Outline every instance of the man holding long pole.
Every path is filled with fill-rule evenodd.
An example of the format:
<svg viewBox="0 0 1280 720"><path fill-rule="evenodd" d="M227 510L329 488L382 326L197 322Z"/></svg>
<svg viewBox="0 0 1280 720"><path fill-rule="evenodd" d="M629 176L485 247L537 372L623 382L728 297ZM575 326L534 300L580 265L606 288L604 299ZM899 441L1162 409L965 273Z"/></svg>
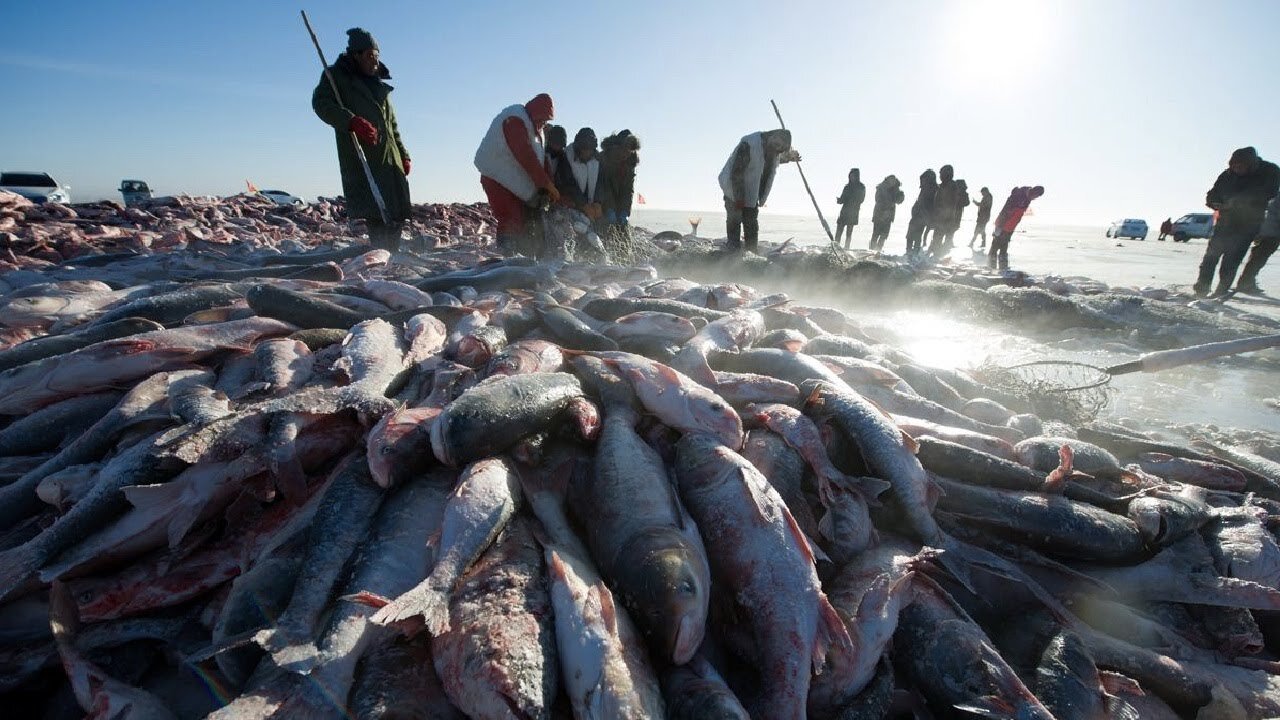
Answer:
<svg viewBox="0 0 1280 720"><path fill-rule="evenodd" d="M393 88L384 81L391 77L387 67L381 63L379 47L370 33L360 28L347 30L348 44L346 49L325 72L313 93L312 106L317 116L334 129L344 194L349 218L363 218L367 222L371 244L375 247L398 251L405 221L410 217L411 205L407 177L411 168L410 158L402 142L389 96Z"/></svg>

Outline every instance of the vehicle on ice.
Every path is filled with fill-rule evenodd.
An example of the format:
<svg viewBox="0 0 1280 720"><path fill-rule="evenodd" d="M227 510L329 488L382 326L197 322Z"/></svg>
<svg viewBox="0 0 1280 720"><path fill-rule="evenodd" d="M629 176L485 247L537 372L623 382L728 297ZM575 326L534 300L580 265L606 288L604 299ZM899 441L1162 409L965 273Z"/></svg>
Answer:
<svg viewBox="0 0 1280 720"><path fill-rule="evenodd" d="M289 205L300 206L306 204L304 200L285 191L279 190L261 190L259 194L271 200L278 205Z"/></svg>
<svg viewBox="0 0 1280 720"><path fill-rule="evenodd" d="M1191 213L1181 217L1173 223L1173 238L1175 242L1186 242L1194 238L1211 238L1214 225L1214 215L1210 213Z"/></svg>
<svg viewBox="0 0 1280 720"><path fill-rule="evenodd" d="M1106 237L1111 238L1131 238L1141 240L1145 240L1149 231L1147 223L1141 219L1125 219L1114 222L1106 232Z"/></svg>
<svg viewBox="0 0 1280 720"><path fill-rule="evenodd" d="M36 203L55 202L66 204L70 203L69 186L60 186L49 174L42 172L20 171L5 171L0 173L0 189L18 194Z"/></svg>

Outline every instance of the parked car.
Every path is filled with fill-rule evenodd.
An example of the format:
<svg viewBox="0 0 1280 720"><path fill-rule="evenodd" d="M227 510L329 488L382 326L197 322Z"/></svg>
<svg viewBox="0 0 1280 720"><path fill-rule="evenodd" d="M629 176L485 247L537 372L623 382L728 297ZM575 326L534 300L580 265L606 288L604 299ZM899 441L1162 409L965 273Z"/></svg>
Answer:
<svg viewBox="0 0 1280 720"><path fill-rule="evenodd" d="M19 194L36 203L55 202L66 204L70 202L69 187L60 186L49 174L41 172L17 171L0 172L0 189Z"/></svg>
<svg viewBox="0 0 1280 720"><path fill-rule="evenodd" d="M258 193L279 205L291 205L300 206L306 204L302 198L281 190L262 190Z"/></svg>
<svg viewBox="0 0 1280 720"><path fill-rule="evenodd" d="M146 181L127 179L123 179L119 189L123 197L125 206L134 206L146 200L152 199L152 193Z"/></svg>
<svg viewBox="0 0 1280 720"><path fill-rule="evenodd" d="M1148 225L1144 220L1138 219L1124 219L1114 222L1106 232L1106 237L1111 238L1131 238L1141 240L1145 240L1148 234Z"/></svg>
<svg viewBox="0 0 1280 720"><path fill-rule="evenodd" d="M1214 225L1214 215L1210 213L1191 213L1181 217L1173 223L1173 234L1175 242L1187 242L1193 238L1211 238Z"/></svg>

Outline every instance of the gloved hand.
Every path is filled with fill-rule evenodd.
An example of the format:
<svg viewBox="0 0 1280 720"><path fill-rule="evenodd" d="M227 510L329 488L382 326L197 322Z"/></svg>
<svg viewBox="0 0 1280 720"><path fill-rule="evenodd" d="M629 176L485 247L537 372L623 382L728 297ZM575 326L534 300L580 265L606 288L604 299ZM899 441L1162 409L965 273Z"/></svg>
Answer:
<svg viewBox="0 0 1280 720"><path fill-rule="evenodd" d="M557 188L553 185L548 185L542 188L546 193L551 203L556 205L560 200L561 196Z"/></svg>
<svg viewBox="0 0 1280 720"><path fill-rule="evenodd" d="M599 220L603 215L603 210L600 203L589 203L584 208L584 213L593 221Z"/></svg>
<svg viewBox="0 0 1280 720"><path fill-rule="evenodd" d="M377 128L367 120L359 116L354 116L349 123L349 130L355 134L361 142L367 145L377 145L379 138L379 134Z"/></svg>
<svg viewBox="0 0 1280 720"><path fill-rule="evenodd" d="M794 162L800 162L801 158L800 154L794 148L782 154L780 161L781 163Z"/></svg>
<svg viewBox="0 0 1280 720"><path fill-rule="evenodd" d="M404 173L406 177L410 174L411 166L411 160L408 156L404 156L402 160L402 165Z"/></svg>

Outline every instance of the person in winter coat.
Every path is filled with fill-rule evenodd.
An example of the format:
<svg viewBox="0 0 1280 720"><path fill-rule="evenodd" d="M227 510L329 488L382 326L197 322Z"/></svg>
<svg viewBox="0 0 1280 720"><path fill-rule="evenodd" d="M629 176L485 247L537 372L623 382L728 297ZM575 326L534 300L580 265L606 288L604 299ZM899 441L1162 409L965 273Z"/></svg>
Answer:
<svg viewBox="0 0 1280 720"><path fill-rule="evenodd" d="M545 166L548 173L554 180L557 176L561 163L565 157L568 142L566 129L560 125L548 124L544 127L545 145Z"/></svg>
<svg viewBox="0 0 1280 720"><path fill-rule="evenodd" d="M370 243L376 247L398 250L402 230L411 213L411 202L407 177L411 168L411 162L400 135L390 97L393 87L384 81L391 78L390 72L381 61L379 46L369 32L360 28L347 30L348 42L346 49L329 68L329 73L338 89L338 96L326 77L322 76L312 94L312 109L319 118L334 129L344 195L346 199L348 218L363 218L368 226ZM372 175L386 207L387 218L384 222L353 142L353 133L361 144Z"/></svg>
<svg viewBox="0 0 1280 720"><path fill-rule="evenodd" d="M839 244L843 232L845 249L850 248L852 230L859 222L860 207L864 201L866 193L865 186L860 180L860 170L856 168L850 170L848 177L848 182L836 202L842 206L837 219L837 224L835 234L835 242Z"/></svg>
<svg viewBox="0 0 1280 720"><path fill-rule="evenodd" d="M1158 239L1160 241L1164 241L1166 237L1173 234L1173 223L1171 218L1165 218L1167 219L1160 224Z"/></svg>
<svg viewBox="0 0 1280 720"><path fill-rule="evenodd" d="M1042 196L1045 190L1041 185L1033 187L1018 187L1012 190L1010 195L996 219L988 259L988 268L1004 270L1008 269L1008 248L1013 234L1033 200Z"/></svg>
<svg viewBox="0 0 1280 720"><path fill-rule="evenodd" d="M938 186L935 173L931 168L920 174L920 188L918 196L911 209L911 214L907 230L907 254L912 255L921 252L924 246L924 232L933 225L933 215L937 190Z"/></svg>
<svg viewBox="0 0 1280 720"><path fill-rule="evenodd" d="M561 195L561 202L582 212L594 221L602 218L602 208L598 200L599 193L600 167L596 135L591 128L581 128L557 169L555 180Z"/></svg>
<svg viewBox="0 0 1280 720"><path fill-rule="evenodd" d="M869 246L870 250L878 252L882 250L896 215L896 206L904 201L905 196L902 190L900 181L893 175L889 175L876 187L872 215L873 232Z"/></svg>
<svg viewBox="0 0 1280 720"><path fill-rule="evenodd" d="M554 105L551 97L544 92L523 105L512 105L500 111L490 125L475 154L474 165L481 174L481 183L497 222L497 244L506 255L526 248L536 255L538 251L528 246L529 233L526 226L530 208L541 208L548 202L559 202L560 194L546 168L543 135L544 126L554 117Z"/></svg>
<svg viewBox="0 0 1280 720"><path fill-rule="evenodd" d="M1249 294L1263 294L1262 290L1257 283L1257 275L1280 245L1280 193L1268 203L1262 224L1236 287L1237 291Z"/></svg>
<svg viewBox="0 0 1280 720"><path fill-rule="evenodd" d="M963 181L954 181L954 168L947 164L939 169L939 185L934 199L933 222L934 232L929 254L939 259L953 247L952 239L959 226L963 208L969 204L967 185L962 185Z"/></svg>
<svg viewBox="0 0 1280 720"><path fill-rule="evenodd" d="M639 138L629 130L625 129L607 137L601 142L600 163L600 178L597 199L602 209L602 220L605 231L614 228L625 231L628 226L634 192L636 168L639 163L638 153L641 145Z"/></svg>
<svg viewBox="0 0 1280 720"><path fill-rule="evenodd" d="M1218 272L1218 283L1213 295L1220 296L1229 292L1237 270L1260 230L1268 204L1280 188L1280 167L1259 157L1254 147L1236 149L1230 158L1228 168L1221 173L1206 196L1206 206L1219 212L1218 217L1200 265L1198 278L1194 286L1195 293L1200 296L1207 294L1216 268Z"/></svg>
<svg viewBox="0 0 1280 720"><path fill-rule="evenodd" d="M799 160L801 156L791 147L791 133L784 129L755 132L744 136L735 147L718 177L719 184L723 194L727 217L727 246L731 249L758 252L759 210L767 201L779 164Z"/></svg>
<svg viewBox="0 0 1280 720"><path fill-rule="evenodd" d="M973 201L976 203L978 210L974 232L969 244L970 249L979 235L983 238L979 249L986 249L987 237L986 227L990 219L993 201L993 196L987 187L982 187L980 191L980 199Z"/></svg>

